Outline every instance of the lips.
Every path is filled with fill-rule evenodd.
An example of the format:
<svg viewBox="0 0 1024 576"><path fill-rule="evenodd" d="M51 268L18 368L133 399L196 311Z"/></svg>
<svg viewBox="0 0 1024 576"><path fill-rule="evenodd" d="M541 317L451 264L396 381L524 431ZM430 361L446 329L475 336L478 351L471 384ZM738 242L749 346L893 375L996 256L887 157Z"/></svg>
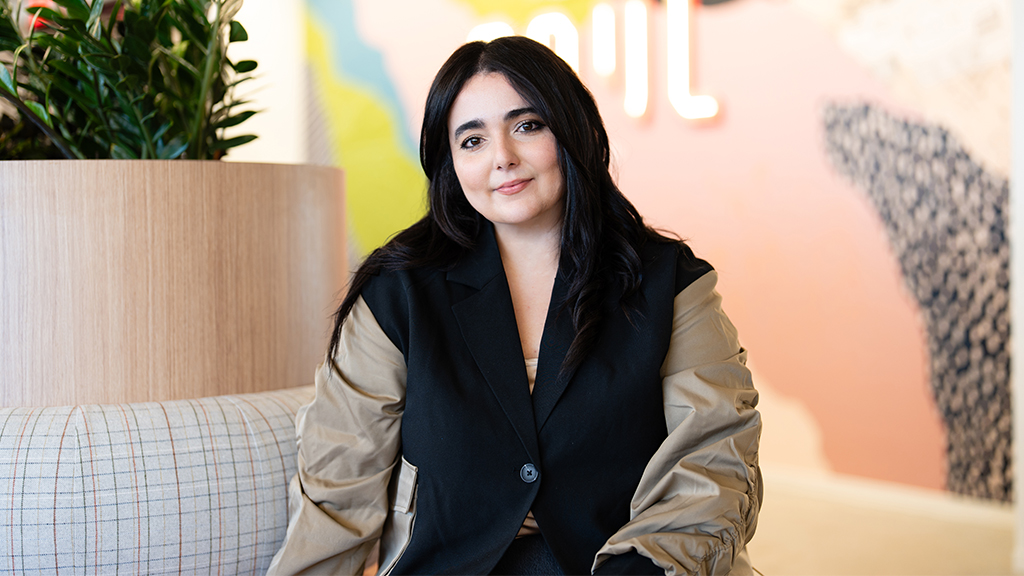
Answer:
<svg viewBox="0 0 1024 576"><path fill-rule="evenodd" d="M519 179L508 181L493 190L496 192L505 195L510 195L518 193L526 187L532 180L528 178L526 179Z"/></svg>

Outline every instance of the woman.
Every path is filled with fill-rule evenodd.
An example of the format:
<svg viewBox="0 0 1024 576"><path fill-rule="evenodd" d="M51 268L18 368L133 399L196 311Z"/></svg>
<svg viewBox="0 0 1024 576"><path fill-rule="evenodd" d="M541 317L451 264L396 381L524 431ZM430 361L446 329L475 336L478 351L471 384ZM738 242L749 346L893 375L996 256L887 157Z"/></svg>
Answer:
<svg viewBox="0 0 1024 576"><path fill-rule="evenodd" d="M290 520L286 541L271 565L271 573L359 573L375 541L381 540L381 573L479 574L496 573L749 573L744 547L753 533L762 494L756 456L760 422L743 351L714 291L716 273L683 244L651 230L609 177L609 142L593 98L569 67L546 47L520 36L461 46L439 70L428 95L421 137L421 162L429 180L429 214L366 259L338 311L328 358L318 371L316 400L298 415L299 471L290 488Z"/></svg>

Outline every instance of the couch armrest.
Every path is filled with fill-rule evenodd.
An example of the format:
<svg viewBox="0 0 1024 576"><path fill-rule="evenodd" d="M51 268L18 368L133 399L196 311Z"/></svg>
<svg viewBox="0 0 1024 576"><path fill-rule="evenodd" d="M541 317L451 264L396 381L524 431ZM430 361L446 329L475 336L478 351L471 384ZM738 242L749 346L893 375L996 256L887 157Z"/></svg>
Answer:
<svg viewBox="0 0 1024 576"><path fill-rule="evenodd" d="M313 386L269 392L164 402L36 408L0 408L0 542L6 542L0 554L0 573L50 572L93 573L134 572L263 573L283 539L287 524L287 483L296 470L295 415L299 407L313 399Z"/></svg>

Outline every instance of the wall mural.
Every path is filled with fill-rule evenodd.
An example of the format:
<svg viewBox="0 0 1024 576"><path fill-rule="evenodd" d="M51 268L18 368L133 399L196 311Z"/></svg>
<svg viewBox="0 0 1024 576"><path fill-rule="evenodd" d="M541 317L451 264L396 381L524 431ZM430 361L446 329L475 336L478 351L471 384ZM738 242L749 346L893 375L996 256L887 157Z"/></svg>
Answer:
<svg viewBox="0 0 1024 576"><path fill-rule="evenodd" d="M310 158L315 162L345 166L351 262L357 262L368 251L384 243L391 234L410 225L423 215L426 182L418 163L417 144L405 129L406 116L379 50L366 42L356 25L355 7L352 0L307 0L307 62L311 84L309 107Z"/></svg>
<svg viewBox="0 0 1024 576"><path fill-rule="evenodd" d="M803 466L1000 500L1011 496L1010 441L1007 209L1008 184L993 157L964 127L977 124L997 136L1004 120L935 113L947 99L950 110L966 110L956 98L901 102L883 76L850 53L891 61L848 40L869 38L878 25L866 17L816 20L787 0L703 1L691 20L697 91L719 97L725 112L713 123L693 124L676 113L668 96L668 2L647 2L650 95L646 115L635 119L625 109L625 58L611 76L601 76L593 62L593 0L408 0L394 5L367 0L305 0L309 159L345 168L351 263L423 214L425 184L416 153L419 115L433 72L476 26L501 20L521 34L541 12L558 11L579 31L580 73L597 98L613 141L619 181L641 211L666 228L679 231L727 274L721 286L751 350L765 396L792 403L806 415L802 428L776 414L763 439L781 465ZM987 60L965 71L957 68L919 93L940 96L984 72L989 91L1006 97L1002 63L990 75ZM889 51L902 56L906 75L930 69L927 51L908 48L894 23ZM916 13L899 0L865 3L896 23ZM955 0L946 0L942 30L970 20ZM786 439L809 430L818 441L798 455ZM884 111L904 109L942 124L914 124ZM625 1L613 0L617 34L625 29ZM828 108L824 124L817 105L822 102L845 102ZM624 34L616 37L618 55L625 56ZM737 39L759 50L735 50ZM981 37L958 45L986 44ZM944 50L932 59L949 60Z"/></svg>
<svg viewBox="0 0 1024 576"><path fill-rule="evenodd" d="M909 290L919 302L927 329L932 389L948 434L948 489L960 494L1006 501L1012 498L1009 312L1008 180L978 165L945 128L897 119L874 105L826 106L824 117L828 153L836 168L867 194L884 222Z"/></svg>

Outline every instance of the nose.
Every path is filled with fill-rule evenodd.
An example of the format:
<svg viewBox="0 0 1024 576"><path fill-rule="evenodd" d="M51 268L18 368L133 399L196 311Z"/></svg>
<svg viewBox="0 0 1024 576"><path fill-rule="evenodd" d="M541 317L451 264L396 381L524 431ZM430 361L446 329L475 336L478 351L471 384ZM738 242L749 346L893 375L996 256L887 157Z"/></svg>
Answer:
<svg viewBox="0 0 1024 576"><path fill-rule="evenodd" d="M499 170L506 170L517 165L519 161L516 153L514 140L507 136L502 136L495 139L493 148L495 168Z"/></svg>

